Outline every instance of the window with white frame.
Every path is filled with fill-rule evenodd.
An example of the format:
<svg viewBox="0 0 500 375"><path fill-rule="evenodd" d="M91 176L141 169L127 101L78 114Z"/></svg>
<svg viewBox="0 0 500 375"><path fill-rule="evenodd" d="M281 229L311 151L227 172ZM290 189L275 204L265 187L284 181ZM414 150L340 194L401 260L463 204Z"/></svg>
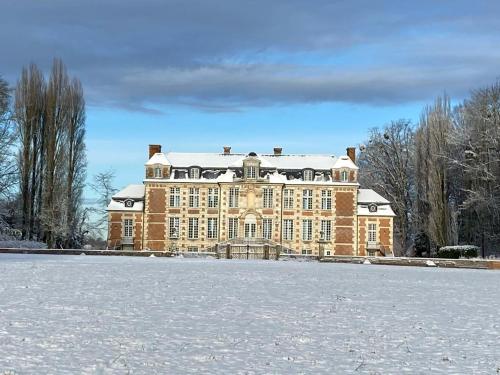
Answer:
<svg viewBox="0 0 500 375"><path fill-rule="evenodd" d="M321 220L321 231L323 236L322 240L329 241L331 241L331 220Z"/></svg>
<svg viewBox="0 0 500 375"><path fill-rule="evenodd" d="M196 239L198 238L199 220L198 218L189 218L188 221L188 238L191 239Z"/></svg>
<svg viewBox="0 0 500 375"><path fill-rule="evenodd" d="M348 171L344 170L342 170L341 173L341 181L343 182L347 182L348 180Z"/></svg>
<svg viewBox="0 0 500 375"><path fill-rule="evenodd" d="M207 238L210 239L216 239L218 236L218 219L216 218L208 218L207 221Z"/></svg>
<svg viewBox="0 0 500 375"><path fill-rule="evenodd" d="M312 233L313 223L311 219L305 219L303 220L302 221L302 240L307 241L311 241L312 239Z"/></svg>
<svg viewBox="0 0 500 375"><path fill-rule="evenodd" d="M304 189L303 192L303 203L302 208L305 210L312 210L313 206L313 190L309 189Z"/></svg>
<svg viewBox="0 0 500 375"><path fill-rule="evenodd" d="M229 218L228 223L228 237L229 239L233 239L238 237L238 229L239 225L238 218Z"/></svg>
<svg viewBox="0 0 500 375"><path fill-rule="evenodd" d="M219 189L217 188L208 188L208 207L210 208L214 208L218 207L219 201Z"/></svg>
<svg viewBox="0 0 500 375"><path fill-rule="evenodd" d="M256 179L257 173L257 166L255 165L246 165L245 168L245 178L250 179Z"/></svg>
<svg viewBox="0 0 500 375"><path fill-rule="evenodd" d="M368 226L368 242L370 242L375 243L377 240L377 224L373 223L369 223Z"/></svg>
<svg viewBox="0 0 500 375"><path fill-rule="evenodd" d="M161 178L162 176L162 169L159 167L155 167L154 170L154 177L157 178Z"/></svg>
<svg viewBox="0 0 500 375"><path fill-rule="evenodd" d="M271 239L272 237L272 219L263 219L262 224L263 238L267 239Z"/></svg>
<svg viewBox="0 0 500 375"><path fill-rule="evenodd" d="M284 220L283 221L283 239L286 240L293 240L293 220L291 219L286 219Z"/></svg>
<svg viewBox="0 0 500 375"><path fill-rule="evenodd" d="M303 177L304 181L313 181L314 179L314 171L309 169L307 169L303 171Z"/></svg>
<svg viewBox="0 0 500 375"><path fill-rule="evenodd" d="M322 190L321 193L321 209L324 210L331 210L332 206L332 194L331 190Z"/></svg>
<svg viewBox="0 0 500 375"><path fill-rule="evenodd" d="M283 208L286 209L293 209L294 207L294 190L292 189L284 189L283 198Z"/></svg>
<svg viewBox="0 0 500 375"><path fill-rule="evenodd" d="M189 188L189 207L194 208L200 207L199 206L199 188Z"/></svg>
<svg viewBox="0 0 500 375"><path fill-rule="evenodd" d="M125 238L132 238L133 236L133 219L124 219L124 229L123 233Z"/></svg>
<svg viewBox="0 0 500 375"><path fill-rule="evenodd" d="M180 189L179 187L171 187L170 190L170 198L169 196L170 207L180 207L181 200Z"/></svg>
<svg viewBox="0 0 500 375"><path fill-rule="evenodd" d="M239 188L230 188L229 191L229 207L231 208L235 208L239 206Z"/></svg>
<svg viewBox="0 0 500 375"><path fill-rule="evenodd" d="M199 168L193 167L194 168L190 168L189 173L189 178L192 179L199 179L200 177L200 170Z"/></svg>
<svg viewBox="0 0 500 375"><path fill-rule="evenodd" d="M273 206L273 189L271 188L264 188L263 191L263 208L272 208Z"/></svg>
<svg viewBox="0 0 500 375"><path fill-rule="evenodd" d="M180 232L180 218L178 217L170 217L169 220L169 234L170 238L179 238Z"/></svg>

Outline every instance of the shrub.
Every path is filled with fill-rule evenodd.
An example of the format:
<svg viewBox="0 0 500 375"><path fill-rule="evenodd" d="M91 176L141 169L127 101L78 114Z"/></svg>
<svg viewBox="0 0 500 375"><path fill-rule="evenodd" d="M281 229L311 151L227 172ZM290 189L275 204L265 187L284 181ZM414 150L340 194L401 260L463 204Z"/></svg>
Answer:
<svg viewBox="0 0 500 375"><path fill-rule="evenodd" d="M472 245L460 245L458 246L449 246L441 247L438 252L437 256L440 258L456 259L463 258L473 258L478 256L479 252L479 247Z"/></svg>

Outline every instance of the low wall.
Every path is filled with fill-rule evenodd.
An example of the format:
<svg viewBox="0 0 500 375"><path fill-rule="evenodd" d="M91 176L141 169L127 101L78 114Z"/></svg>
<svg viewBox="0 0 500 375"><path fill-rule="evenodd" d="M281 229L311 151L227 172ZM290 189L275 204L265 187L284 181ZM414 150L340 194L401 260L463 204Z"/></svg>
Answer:
<svg viewBox="0 0 500 375"><path fill-rule="evenodd" d="M371 264L380 265L414 266L421 267L428 267L433 266L445 268L459 268L482 269L500 269L500 260L472 259L455 259L433 258L416 258L394 257L370 257L348 256L331 256L320 259L319 261L325 263L348 263L361 264L368 260Z"/></svg>
<svg viewBox="0 0 500 375"><path fill-rule="evenodd" d="M71 249L29 249L7 248L0 248L0 253L19 254L41 254L64 255L79 255L83 254L87 255L108 256L138 256L147 257L153 255L156 257L169 257L173 255L169 252L153 251L137 251L107 250L93 250Z"/></svg>

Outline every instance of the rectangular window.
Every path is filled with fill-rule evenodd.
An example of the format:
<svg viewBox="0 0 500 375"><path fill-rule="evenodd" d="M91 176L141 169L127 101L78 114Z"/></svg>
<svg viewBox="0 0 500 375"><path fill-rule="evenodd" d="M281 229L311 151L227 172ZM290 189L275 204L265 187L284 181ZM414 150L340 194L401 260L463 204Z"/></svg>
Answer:
<svg viewBox="0 0 500 375"><path fill-rule="evenodd" d="M171 187L170 190L170 200L169 198L170 203L170 207L180 207L181 197L180 192L180 188L178 187Z"/></svg>
<svg viewBox="0 0 500 375"><path fill-rule="evenodd" d="M332 194L331 190L322 190L321 193L321 209L324 210L331 210L332 208Z"/></svg>
<svg viewBox="0 0 500 375"><path fill-rule="evenodd" d="M133 220L131 219L124 219L124 237L128 238L132 238L133 236Z"/></svg>
<svg viewBox="0 0 500 375"><path fill-rule="evenodd" d="M314 173L314 172L315 171L307 169L309 170L304 170L303 175L304 182L305 181L313 181Z"/></svg>
<svg viewBox="0 0 500 375"><path fill-rule="evenodd" d="M267 239L271 239L272 237L272 219L263 219L262 224L263 234L263 238Z"/></svg>
<svg viewBox="0 0 500 375"><path fill-rule="evenodd" d="M161 178L162 176L162 169L160 167L156 167L154 170L155 179L156 178Z"/></svg>
<svg viewBox="0 0 500 375"><path fill-rule="evenodd" d="M348 180L348 172L346 171L341 171L341 181L343 182L347 182Z"/></svg>
<svg viewBox="0 0 500 375"><path fill-rule="evenodd" d="M219 189L217 188L208 188L208 207L210 208L214 208L218 207L219 203Z"/></svg>
<svg viewBox="0 0 500 375"><path fill-rule="evenodd" d="M245 174L246 178L253 179L257 178L256 177L256 166L246 166L245 170Z"/></svg>
<svg viewBox="0 0 500 375"><path fill-rule="evenodd" d="M293 220L291 219L286 219L284 220L283 221L283 236L284 240L293 240Z"/></svg>
<svg viewBox="0 0 500 375"><path fill-rule="evenodd" d="M198 237L199 219L197 218L189 218L188 221L188 238L191 239L197 239Z"/></svg>
<svg viewBox="0 0 500 375"><path fill-rule="evenodd" d="M313 206L313 191L310 189L306 189L304 190L303 191L303 203L302 208L305 210L312 210Z"/></svg>
<svg viewBox="0 0 500 375"><path fill-rule="evenodd" d="M238 237L238 218L229 218L228 227L228 237L229 239L233 239Z"/></svg>
<svg viewBox="0 0 500 375"><path fill-rule="evenodd" d="M232 208L237 208L239 205L239 188L230 188L229 191L229 207Z"/></svg>
<svg viewBox="0 0 500 375"><path fill-rule="evenodd" d="M170 238L179 238L180 232L180 219L177 217L170 217L169 220L169 234Z"/></svg>
<svg viewBox="0 0 500 375"><path fill-rule="evenodd" d="M198 248L197 247L189 246L187 249L188 252L198 252Z"/></svg>
<svg viewBox="0 0 500 375"><path fill-rule="evenodd" d="M264 188L263 191L263 208L273 208L273 189L271 188Z"/></svg>
<svg viewBox="0 0 500 375"><path fill-rule="evenodd" d="M368 241L371 242L375 243L377 240L377 225L373 223L369 223L368 226Z"/></svg>
<svg viewBox="0 0 500 375"><path fill-rule="evenodd" d="M294 190L292 189L285 189L284 192L284 199L283 203L284 209L293 209L294 207Z"/></svg>
<svg viewBox="0 0 500 375"><path fill-rule="evenodd" d="M200 207L199 206L199 188L189 188L189 207L194 208Z"/></svg>
<svg viewBox="0 0 500 375"><path fill-rule="evenodd" d="M190 179L199 179L200 175L200 169L198 168L191 168L189 171L189 175Z"/></svg>
<svg viewBox="0 0 500 375"><path fill-rule="evenodd" d="M321 220L321 231L323 235L322 240L329 241L331 241L331 220Z"/></svg>
<svg viewBox="0 0 500 375"><path fill-rule="evenodd" d="M312 224L313 226L312 220L308 219L306 219L302 221L302 240L307 241L311 241L312 239Z"/></svg>
<svg viewBox="0 0 500 375"><path fill-rule="evenodd" d="M208 239L216 239L218 236L218 219L216 218L208 218L207 221L207 235Z"/></svg>
<svg viewBox="0 0 500 375"><path fill-rule="evenodd" d="M312 254L312 250L308 249L303 249L302 251L302 255L310 255Z"/></svg>

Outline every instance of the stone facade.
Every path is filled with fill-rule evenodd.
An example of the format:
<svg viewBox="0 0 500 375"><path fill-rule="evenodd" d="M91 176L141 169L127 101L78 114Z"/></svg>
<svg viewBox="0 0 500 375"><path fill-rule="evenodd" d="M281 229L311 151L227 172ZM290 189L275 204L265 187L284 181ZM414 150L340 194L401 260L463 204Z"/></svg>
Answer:
<svg viewBox="0 0 500 375"><path fill-rule="evenodd" d="M283 155L281 148L276 148L271 155L243 154L231 154L229 146L220 154L199 154L161 153L161 145L151 145L143 185L131 185L114 197L109 207L109 226L108 243L111 248L125 248L179 251L210 251L218 244L260 241L281 246L285 252L301 254L348 255L385 255L392 254L393 234L393 214L387 201L371 190L362 192L357 181L358 168L355 164L354 148L347 148L348 156L336 157L319 155ZM360 195L369 198L367 202L360 200Z"/></svg>

